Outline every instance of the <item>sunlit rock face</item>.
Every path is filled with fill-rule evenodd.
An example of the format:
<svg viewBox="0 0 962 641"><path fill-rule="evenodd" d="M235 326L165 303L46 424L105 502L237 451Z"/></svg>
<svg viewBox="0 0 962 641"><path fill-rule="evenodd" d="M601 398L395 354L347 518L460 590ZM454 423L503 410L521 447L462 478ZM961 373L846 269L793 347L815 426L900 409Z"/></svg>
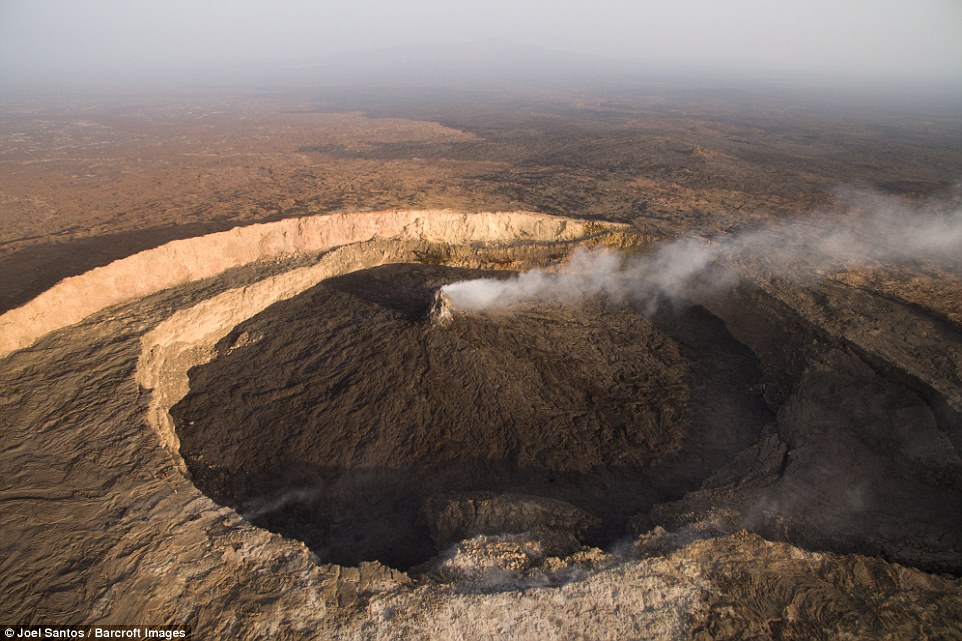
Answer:
<svg viewBox="0 0 962 641"><path fill-rule="evenodd" d="M445 243L506 242L518 239L564 241L586 236L598 224L522 212L507 212L470 214L441 210L349 213L286 219L278 222L239 227L229 231L169 243L65 280L28 303L0 316L0 355L27 346L46 333L66 326L107 307L185 283L198 281L254 262L322 252L354 243L381 240L401 240Z"/></svg>

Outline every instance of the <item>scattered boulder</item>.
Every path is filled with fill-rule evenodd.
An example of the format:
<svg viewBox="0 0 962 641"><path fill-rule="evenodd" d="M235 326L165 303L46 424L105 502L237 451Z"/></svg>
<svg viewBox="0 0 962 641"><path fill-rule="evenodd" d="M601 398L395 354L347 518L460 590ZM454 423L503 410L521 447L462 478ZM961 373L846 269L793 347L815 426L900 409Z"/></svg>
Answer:
<svg viewBox="0 0 962 641"><path fill-rule="evenodd" d="M517 534L499 535L481 535L460 541L445 555L430 563L425 573L442 581L455 581L461 585L490 589L506 589L559 583L584 575L588 569L598 567L610 561L610 556L598 548L582 546L572 534L548 530L537 530Z"/></svg>

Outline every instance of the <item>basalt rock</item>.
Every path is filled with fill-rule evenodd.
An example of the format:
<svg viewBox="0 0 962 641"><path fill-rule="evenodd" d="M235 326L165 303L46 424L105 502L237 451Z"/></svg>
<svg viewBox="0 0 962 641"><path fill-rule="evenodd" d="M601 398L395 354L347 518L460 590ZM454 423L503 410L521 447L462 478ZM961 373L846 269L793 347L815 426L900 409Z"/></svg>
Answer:
<svg viewBox="0 0 962 641"><path fill-rule="evenodd" d="M592 528L600 525L600 520L587 512L565 502L541 497L511 494L481 493L432 497L422 505L421 512L436 547L440 550L455 542L481 534L510 534L538 530L557 531L581 538Z"/></svg>

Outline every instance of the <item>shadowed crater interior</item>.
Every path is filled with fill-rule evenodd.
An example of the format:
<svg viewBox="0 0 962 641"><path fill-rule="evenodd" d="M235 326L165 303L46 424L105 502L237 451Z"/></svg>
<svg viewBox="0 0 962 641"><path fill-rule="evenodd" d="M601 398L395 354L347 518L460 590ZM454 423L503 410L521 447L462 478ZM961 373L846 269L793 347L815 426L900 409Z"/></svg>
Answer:
<svg viewBox="0 0 962 641"><path fill-rule="evenodd" d="M374 559L401 569L418 565L464 536L545 529L601 547L658 525L672 531L721 532L744 528L807 548L878 555L933 571L962 571L962 469L960 417L938 393L898 366L871 356L810 323L760 289L744 282L723 295L684 307L663 306L654 314L596 299L578 306L536 305L501 313L459 314L439 322L431 316L436 292L443 284L492 273L438 266L393 264L332 279L241 324L217 346L219 358L190 372L191 392L173 409L183 456L198 488L258 525L306 543L322 561L351 565ZM905 340L929 340L903 331L921 320L905 305L827 283L819 285L825 301L857 306ZM933 329L953 340L955 329L946 326Z"/></svg>
<svg viewBox="0 0 962 641"><path fill-rule="evenodd" d="M773 416L756 389L761 373L751 352L731 337L723 323L700 307L660 314L652 321L632 309L595 300L579 307L539 306L504 314L457 314L449 324L433 323L428 314L436 290L445 283L491 273L437 266L395 265L358 272L324 282L296 299L279 303L240 326L218 346L220 358L191 372L191 393L173 409L183 454L196 484L217 501L235 507L255 524L303 541L324 561L351 564L375 559L402 569L430 558L436 551L423 519L422 506L430 497L477 491L524 494L567 501L596 517L584 540L600 545L626 535L627 518L693 489L735 453L751 445Z"/></svg>

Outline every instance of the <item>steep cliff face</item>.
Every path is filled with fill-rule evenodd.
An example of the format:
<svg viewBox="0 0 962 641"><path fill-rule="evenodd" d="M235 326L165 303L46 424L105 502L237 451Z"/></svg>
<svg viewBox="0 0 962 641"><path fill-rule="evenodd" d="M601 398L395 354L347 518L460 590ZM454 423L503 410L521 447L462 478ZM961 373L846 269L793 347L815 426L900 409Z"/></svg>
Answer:
<svg viewBox="0 0 962 641"><path fill-rule="evenodd" d="M487 264L497 268L527 268L565 255L577 241L584 243L604 242L605 235L625 229L625 225L610 225L518 212L473 215L450 212L394 212L383 214L321 216L247 228L235 234L244 260L257 261L291 252L309 255L327 250L314 264L286 271L245 287L231 290L175 313L143 338L143 354L138 363L137 381L145 388L153 390L148 418L179 466L178 440L168 415L169 408L183 397L188 388L187 370L210 360L214 344L239 323L278 301L289 299L326 278L385 263L440 260L454 264ZM191 256L207 255L205 250L233 252L220 246L226 241L221 233L193 239ZM184 261L184 252L167 253L167 246L156 249L157 269L165 269L167 260ZM117 271L138 270L143 253L129 259L133 264L114 263ZM103 275L94 270L87 286L96 288ZM200 262L204 269L212 269L209 263ZM478 245L492 247L480 252Z"/></svg>
<svg viewBox="0 0 962 641"><path fill-rule="evenodd" d="M962 338L954 328L918 309L825 281L802 288L771 281L743 282L728 295L701 301L724 321L734 336L756 354L763 373L759 386L777 418L754 445L718 471L700 488L680 501L656 506L650 522L670 528L692 525L725 531L745 527L771 538L794 542L811 548L872 554L938 572L962 573L962 539L957 526L962 517L956 498L962 491L962 458L958 388L952 384L959 366Z"/></svg>
<svg viewBox="0 0 962 641"><path fill-rule="evenodd" d="M353 243L389 239L459 244L472 242L489 243L530 240L561 241L588 236L593 229L602 230L598 224L525 212L504 212L469 214L443 210L345 213L291 219L236 228L232 230L168 243L65 280L26 304L0 316L0 356L31 344L42 335L71 324L108 307L175 286L212 277L227 270L260 261L321 252Z"/></svg>

